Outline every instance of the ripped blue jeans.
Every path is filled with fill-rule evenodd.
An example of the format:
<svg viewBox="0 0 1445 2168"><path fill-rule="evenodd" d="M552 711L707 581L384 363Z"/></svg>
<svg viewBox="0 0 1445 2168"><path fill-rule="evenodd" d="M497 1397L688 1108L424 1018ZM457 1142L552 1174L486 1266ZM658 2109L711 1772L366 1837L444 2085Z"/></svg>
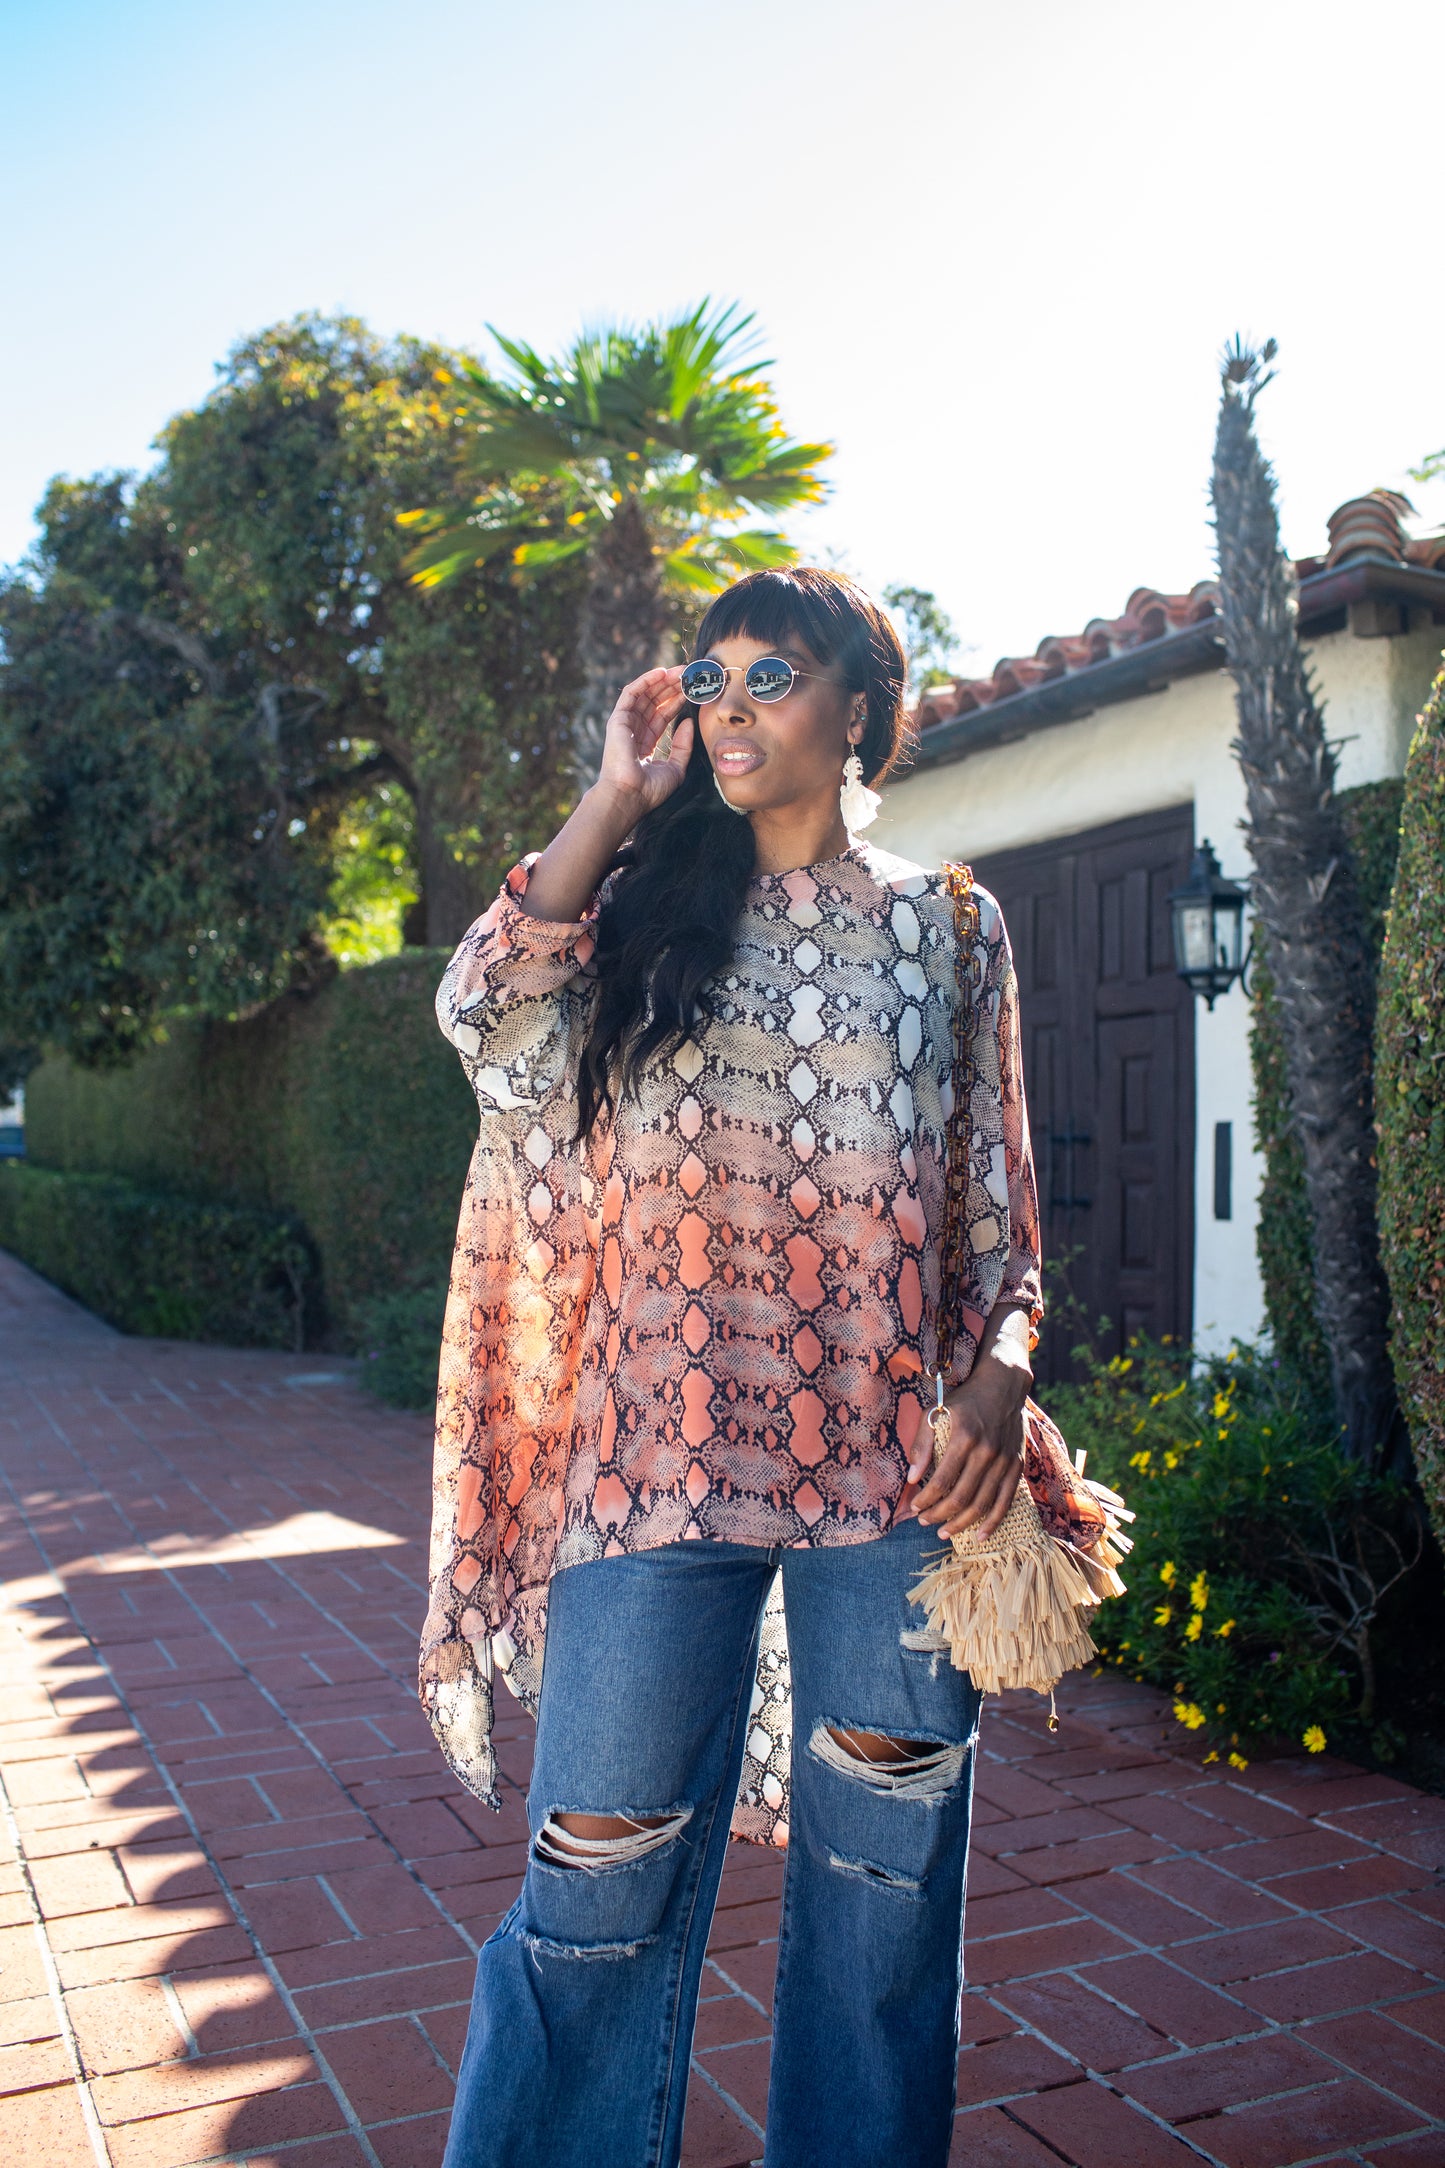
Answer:
<svg viewBox="0 0 1445 2168"><path fill-rule="evenodd" d="M675 2168L680 2153L689 2058L703 1962L742 1764L762 1609L781 1564L795 1698L792 1801L779 1948L765 2162L774 2168L944 2168L955 2094L965 1878L980 1697L967 1675L901 1638L922 1624L906 1593L939 1549L938 1533L910 1519L879 1539L845 1547L777 1550L703 1540L568 1568L554 1578L529 1812L532 1842L522 1895L482 1951L444 2168ZM603 1838L570 1831L568 1818L613 1817L631 1826ZM871 1759L886 1740L901 1759Z"/></svg>

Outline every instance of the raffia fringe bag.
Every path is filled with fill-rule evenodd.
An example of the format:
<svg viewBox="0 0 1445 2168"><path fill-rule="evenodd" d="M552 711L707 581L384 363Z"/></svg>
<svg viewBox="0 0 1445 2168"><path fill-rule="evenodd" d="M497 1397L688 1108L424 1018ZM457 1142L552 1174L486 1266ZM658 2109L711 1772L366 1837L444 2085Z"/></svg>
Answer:
<svg viewBox="0 0 1445 2168"><path fill-rule="evenodd" d="M1135 1517L1115 1491L1084 1478L1084 1452L1071 1461L1062 1435L1031 1398L1024 1406L1025 1468L1004 1521L986 1538L972 1526L949 1538L951 1548L909 1594L925 1611L930 1633L948 1645L953 1666L969 1673L981 1693L1019 1686L1050 1694L1062 1676L1098 1654L1088 1629L1089 1614L1107 1597L1124 1593L1117 1568L1133 1545L1120 1524ZM947 1450L951 1421L943 1402L944 1380L952 1360L963 1282L974 1012L979 971L979 913L970 868L946 864L944 871L955 911L959 1000L955 1015L954 1108L948 1135L947 1180L935 1372L938 1404L926 1416L933 1430L935 1466Z"/></svg>

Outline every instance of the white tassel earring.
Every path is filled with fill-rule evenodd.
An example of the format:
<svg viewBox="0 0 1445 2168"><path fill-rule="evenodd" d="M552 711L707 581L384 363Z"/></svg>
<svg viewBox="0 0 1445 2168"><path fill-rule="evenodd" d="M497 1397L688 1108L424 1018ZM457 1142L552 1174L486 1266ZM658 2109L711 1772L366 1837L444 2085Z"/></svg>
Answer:
<svg viewBox="0 0 1445 2168"><path fill-rule="evenodd" d="M840 813L849 834L861 831L874 821L881 805L881 795L865 786L861 761L856 751L851 752L845 764L840 795Z"/></svg>

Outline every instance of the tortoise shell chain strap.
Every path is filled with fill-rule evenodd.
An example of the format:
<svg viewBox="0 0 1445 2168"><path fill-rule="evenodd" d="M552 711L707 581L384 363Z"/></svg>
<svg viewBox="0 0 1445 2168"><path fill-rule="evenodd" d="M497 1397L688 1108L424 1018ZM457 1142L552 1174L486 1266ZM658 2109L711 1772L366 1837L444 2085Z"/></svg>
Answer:
<svg viewBox="0 0 1445 2168"><path fill-rule="evenodd" d="M1019 1686L1051 1694L1050 1726L1056 1727L1051 1695L1061 1675L1098 1654L1086 1626L1087 1614L1107 1596L1124 1592L1116 1568L1131 1546L1119 1523L1133 1517L1116 1493L1083 1478L1083 1455L1071 1464L1062 1436L1031 1398L1024 1405L1025 1472L1002 1524L987 1538L974 1525L949 1538L950 1548L909 1594L925 1611L931 1638L983 1693ZM982 978L979 908L969 867L949 864L943 869L955 916L958 998L954 1026L954 1103L947 1136L945 1213L941 1239L941 1288L936 1317L935 1404L928 1412L936 1466L947 1452L953 1422L944 1395L969 1279L967 1216L974 1036Z"/></svg>

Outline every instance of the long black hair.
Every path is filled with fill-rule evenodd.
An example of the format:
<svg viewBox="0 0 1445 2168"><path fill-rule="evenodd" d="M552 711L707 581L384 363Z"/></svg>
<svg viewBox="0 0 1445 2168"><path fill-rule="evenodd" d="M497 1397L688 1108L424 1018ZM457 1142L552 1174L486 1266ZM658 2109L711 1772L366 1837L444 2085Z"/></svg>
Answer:
<svg viewBox="0 0 1445 2168"><path fill-rule="evenodd" d="M586 1137L600 1113L635 1088L640 1071L656 1054L675 1051L709 1010L706 984L730 959L736 925L756 863L752 824L722 803L699 730L682 783L664 803L646 815L618 857L596 933L595 966L601 986L591 1028L582 1051L578 1080L578 1137ZM694 652L702 656L720 642L742 637L773 645L799 641L821 664L836 665L848 690L866 697L866 726L857 750L868 784L890 771L904 746L906 661L896 633L886 613L849 577L826 569L800 567L750 574L712 602L698 628Z"/></svg>

